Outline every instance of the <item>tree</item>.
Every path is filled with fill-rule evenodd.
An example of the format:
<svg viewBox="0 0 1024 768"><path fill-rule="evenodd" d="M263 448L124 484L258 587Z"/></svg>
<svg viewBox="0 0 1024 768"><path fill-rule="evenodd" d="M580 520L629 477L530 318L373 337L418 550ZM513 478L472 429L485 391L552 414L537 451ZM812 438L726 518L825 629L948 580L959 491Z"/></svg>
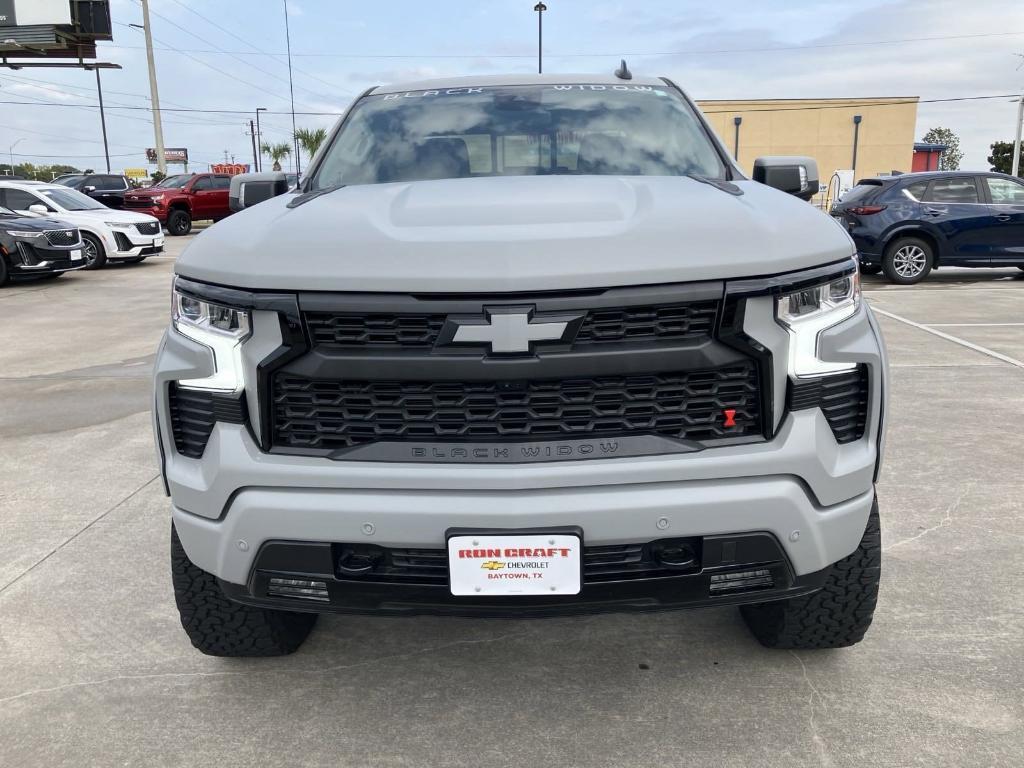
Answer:
<svg viewBox="0 0 1024 768"><path fill-rule="evenodd" d="M923 142L928 143L941 144L947 147L939 159L938 170L959 170L960 164L963 154L960 150L960 142L958 136L950 129L942 127L937 127L929 130L923 137Z"/></svg>
<svg viewBox="0 0 1024 768"><path fill-rule="evenodd" d="M292 151L291 146L287 143L283 142L274 144L264 142L260 151L270 157L273 162L272 170L278 172L282 170L280 161L290 156Z"/></svg>
<svg viewBox="0 0 1024 768"><path fill-rule="evenodd" d="M1012 160L1014 148L1014 143L1009 141L997 141L990 145L991 153L987 160L989 163L992 171L1010 174L1012 170ZM1018 176L1024 178L1024 162L1018 170Z"/></svg>
<svg viewBox="0 0 1024 768"><path fill-rule="evenodd" d="M158 169L150 174L151 182L154 185L165 179L168 175L161 173Z"/></svg>
<svg viewBox="0 0 1024 768"><path fill-rule="evenodd" d="M310 158L314 155L327 137L327 130L323 127L314 129L300 128L295 131L294 138Z"/></svg>

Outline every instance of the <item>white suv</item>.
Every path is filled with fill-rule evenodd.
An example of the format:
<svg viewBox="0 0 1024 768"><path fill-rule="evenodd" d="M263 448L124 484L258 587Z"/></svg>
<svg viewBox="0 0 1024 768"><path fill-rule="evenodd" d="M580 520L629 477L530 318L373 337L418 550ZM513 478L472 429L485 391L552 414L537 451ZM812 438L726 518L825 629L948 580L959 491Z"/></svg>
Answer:
<svg viewBox="0 0 1024 768"><path fill-rule="evenodd" d="M0 205L27 216L35 216L61 219L81 230L88 270L100 268L109 260L117 260L127 263L135 263L163 250L164 236L160 223L156 218L145 214L111 209L82 193L61 185L21 181L2 181L0 185Z"/></svg>

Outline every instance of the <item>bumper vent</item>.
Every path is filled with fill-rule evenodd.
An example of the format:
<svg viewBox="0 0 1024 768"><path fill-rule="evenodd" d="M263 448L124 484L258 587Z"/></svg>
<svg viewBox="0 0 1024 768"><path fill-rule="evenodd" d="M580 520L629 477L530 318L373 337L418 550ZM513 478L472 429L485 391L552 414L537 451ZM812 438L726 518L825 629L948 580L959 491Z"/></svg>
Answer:
<svg viewBox="0 0 1024 768"><path fill-rule="evenodd" d="M282 372L273 378L273 439L275 447L332 451L382 441L422 441L553 440L575 438L652 435L699 442L761 435L759 382L755 362L749 361L716 370L571 379L486 382L384 382L313 380Z"/></svg>
<svg viewBox="0 0 1024 768"><path fill-rule="evenodd" d="M245 405L243 396L236 397L222 394L180 388L171 383L169 391L169 404L172 432L176 448L179 453L190 458L201 458L217 421L240 424L245 422Z"/></svg>
<svg viewBox="0 0 1024 768"><path fill-rule="evenodd" d="M867 365L859 365L856 370L847 373L789 382L789 410L799 410L820 407L824 414L838 443L843 444L855 441L863 437L867 422L869 381Z"/></svg>

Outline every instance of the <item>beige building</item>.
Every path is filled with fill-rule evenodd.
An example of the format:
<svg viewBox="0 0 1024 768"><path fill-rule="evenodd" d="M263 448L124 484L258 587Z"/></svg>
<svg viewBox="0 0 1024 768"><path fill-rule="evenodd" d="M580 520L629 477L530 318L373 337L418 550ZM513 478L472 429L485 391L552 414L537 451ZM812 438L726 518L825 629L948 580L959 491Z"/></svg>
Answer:
<svg viewBox="0 0 1024 768"><path fill-rule="evenodd" d="M821 185L827 185L834 172L854 170L856 179L894 171L911 171L917 113L918 97L881 97L857 99L817 99L713 100L697 102L730 153L738 157L739 166L749 173L756 157L767 155L807 155L817 159ZM855 134L857 147L855 170L853 166ZM859 125L855 123L856 116L860 116Z"/></svg>

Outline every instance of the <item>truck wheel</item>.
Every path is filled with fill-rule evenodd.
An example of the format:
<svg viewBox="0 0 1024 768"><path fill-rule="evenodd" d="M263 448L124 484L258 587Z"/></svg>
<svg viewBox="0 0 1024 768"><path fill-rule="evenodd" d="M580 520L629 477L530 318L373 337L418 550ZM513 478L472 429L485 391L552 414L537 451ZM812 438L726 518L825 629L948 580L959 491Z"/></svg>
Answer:
<svg viewBox="0 0 1024 768"><path fill-rule="evenodd" d="M866 275L877 275L881 273L882 269L881 265L860 265L860 270L861 274Z"/></svg>
<svg viewBox="0 0 1024 768"><path fill-rule="evenodd" d="M887 278L894 283L904 285L916 284L925 278L931 270L934 263L934 255L932 247L929 243L921 239L912 237L899 238L889 245L883 257L882 268Z"/></svg>
<svg viewBox="0 0 1024 768"><path fill-rule="evenodd" d="M188 235L192 227L192 220L190 215L187 211L180 209L176 209L170 212L167 222L167 227L168 231L171 235L180 236Z"/></svg>
<svg viewBox="0 0 1024 768"><path fill-rule="evenodd" d="M86 260L86 266L82 269L89 270L101 269L105 264L107 260L104 246L100 240L94 235L82 232L83 246L83 254Z"/></svg>
<svg viewBox="0 0 1024 768"><path fill-rule="evenodd" d="M207 655L227 657L263 657L285 655L294 652L307 637L317 619L317 615L256 608L231 601L221 591L214 576L198 567L188 559L172 523L171 538L171 560L173 589L183 628L196 649Z"/></svg>
<svg viewBox="0 0 1024 768"><path fill-rule="evenodd" d="M779 649L831 649L851 646L860 641L871 624L877 600L881 565L881 541L877 498L871 511L865 532L858 548L849 556L834 564L822 589L810 595L776 602L741 606L741 613L748 627L763 646Z"/></svg>

